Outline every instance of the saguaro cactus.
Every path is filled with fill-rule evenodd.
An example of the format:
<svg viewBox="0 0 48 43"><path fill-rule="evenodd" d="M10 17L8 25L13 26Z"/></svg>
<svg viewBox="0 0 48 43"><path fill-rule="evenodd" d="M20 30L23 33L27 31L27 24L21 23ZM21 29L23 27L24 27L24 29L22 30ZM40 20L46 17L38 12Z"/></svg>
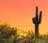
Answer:
<svg viewBox="0 0 48 43"><path fill-rule="evenodd" d="M33 24L35 24L35 36L38 37L39 35L39 24L41 24L42 15L42 11L41 10L39 14L38 11L38 7L36 5L36 16L31 20L33 20Z"/></svg>

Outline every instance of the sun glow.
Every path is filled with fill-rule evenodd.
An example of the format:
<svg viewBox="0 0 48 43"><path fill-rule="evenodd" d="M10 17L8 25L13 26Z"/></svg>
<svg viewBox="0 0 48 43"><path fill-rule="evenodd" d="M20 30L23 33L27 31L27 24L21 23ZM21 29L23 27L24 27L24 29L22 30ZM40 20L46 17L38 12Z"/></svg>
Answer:
<svg viewBox="0 0 48 43"><path fill-rule="evenodd" d="M20 36L24 36L24 37L28 35L25 33L20 33Z"/></svg>
<svg viewBox="0 0 48 43"><path fill-rule="evenodd" d="M23 32L19 32L16 34L22 37L26 37L27 35L28 34Z"/></svg>

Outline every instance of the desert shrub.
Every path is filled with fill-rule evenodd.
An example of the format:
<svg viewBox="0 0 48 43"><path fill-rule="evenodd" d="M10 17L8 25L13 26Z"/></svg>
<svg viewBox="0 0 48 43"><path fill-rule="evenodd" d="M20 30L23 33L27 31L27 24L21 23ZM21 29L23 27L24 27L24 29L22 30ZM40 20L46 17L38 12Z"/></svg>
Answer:
<svg viewBox="0 0 48 43"><path fill-rule="evenodd" d="M3 24L5 25L0 25L0 43L6 42L6 43L11 41L12 40L14 42L15 42L16 36L16 32L17 32L16 28L8 26L7 24ZM9 40L10 38L11 40ZM14 31L14 29L15 29L15 30Z"/></svg>

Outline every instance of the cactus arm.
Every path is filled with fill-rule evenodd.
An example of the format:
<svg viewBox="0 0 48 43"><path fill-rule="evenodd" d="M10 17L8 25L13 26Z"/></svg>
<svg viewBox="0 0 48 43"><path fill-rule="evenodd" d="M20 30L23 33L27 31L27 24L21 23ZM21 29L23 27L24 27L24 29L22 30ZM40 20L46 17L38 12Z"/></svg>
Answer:
<svg viewBox="0 0 48 43"><path fill-rule="evenodd" d="M41 24L42 15L42 11L40 11L39 20L39 24Z"/></svg>
<svg viewBox="0 0 48 43"><path fill-rule="evenodd" d="M35 17L32 19L33 23L34 25L36 21L35 22Z"/></svg>

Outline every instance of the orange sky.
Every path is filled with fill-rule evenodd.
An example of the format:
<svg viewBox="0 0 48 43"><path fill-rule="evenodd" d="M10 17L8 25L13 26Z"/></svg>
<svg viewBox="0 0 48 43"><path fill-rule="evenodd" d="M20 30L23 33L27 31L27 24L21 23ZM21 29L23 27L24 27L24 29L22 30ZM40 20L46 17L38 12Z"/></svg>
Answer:
<svg viewBox="0 0 48 43"><path fill-rule="evenodd" d="M48 32L48 0L0 0L0 23L8 23L8 24L13 25L13 26L16 25L18 28L21 28L22 30L24 29L25 30L25 29L31 29L34 30L34 26L32 22L32 19L34 16L35 15L35 6L37 5L39 7L39 11L42 10L43 14L42 14L42 24L40 25L40 32L41 34L47 33ZM19 25L21 25L20 27ZM24 27L24 26L26 26ZM19 27L18 26L19 26ZM22 28L23 28L23 29Z"/></svg>

